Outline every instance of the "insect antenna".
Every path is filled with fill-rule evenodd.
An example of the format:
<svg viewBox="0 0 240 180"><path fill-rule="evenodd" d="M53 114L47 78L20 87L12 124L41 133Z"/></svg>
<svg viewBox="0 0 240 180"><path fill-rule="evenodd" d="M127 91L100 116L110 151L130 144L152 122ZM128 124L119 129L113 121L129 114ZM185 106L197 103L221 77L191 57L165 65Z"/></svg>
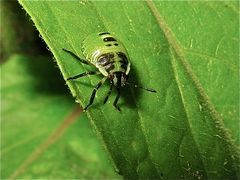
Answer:
<svg viewBox="0 0 240 180"><path fill-rule="evenodd" d="M149 88L147 88L140 86L136 84L134 84L130 82L126 82L127 85L132 86L136 88L139 88L150 92L157 93L157 91L153 89Z"/></svg>

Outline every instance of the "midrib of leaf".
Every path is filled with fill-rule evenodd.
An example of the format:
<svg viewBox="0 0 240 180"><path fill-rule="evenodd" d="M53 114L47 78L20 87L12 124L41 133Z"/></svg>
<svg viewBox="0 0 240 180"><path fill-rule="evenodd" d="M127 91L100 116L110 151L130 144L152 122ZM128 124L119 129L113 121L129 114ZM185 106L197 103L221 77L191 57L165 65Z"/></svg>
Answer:
<svg viewBox="0 0 240 180"><path fill-rule="evenodd" d="M159 27L165 34L170 45L172 45L172 44L166 34L166 32L167 34L166 29L168 29L167 32L168 30L170 35L171 32L170 31L171 31L169 27L167 27L166 22L164 26L166 27L164 31L162 26L159 23L159 21L163 21L165 19L161 19L161 20L158 18L156 13L159 13L155 7L152 1L146 1L149 7L152 12L153 16L155 17L157 22L158 22ZM173 71L172 72L174 73L174 77L178 86L179 94L181 95L181 99L185 112L186 117L189 119L189 117L185 104L186 104L183 97L183 91L182 93L180 83L177 77L177 73L175 68L174 67L173 61L171 61ZM197 151L200 156L199 148L198 144L195 139L193 133L191 131L191 127L189 122L187 121L186 121L188 124L188 128L191 133L192 136L196 147L197 147ZM206 172L205 166L203 160L202 162L202 158L200 158L201 162L203 166L204 171ZM173 41L172 42L177 46L177 43ZM171 46L176 49L178 47ZM172 53L172 58L174 58L173 54ZM146 136L148 136L145 133L143 134ZM150 153L151 158L153 155ZM179 146L180 148L181 144L181 142ZM171 51L170 51L171 53L173 52ZM141 127L144 128L144 126ZM144 61L145 63L145 58ZM148 147L150 147L149 145ZM150 150L148 151L150 152ZM153 12L154 11L156 12ZM180 47L179 48L180 50Z"/></svg>
<svg viewBox="0 0 240 180"><path fill-rule="evenodd" d="M197 142L194 136L194 132L193 134L191 126L189 122L190 117L189 116L189 111L188 113L186 105L187 103L184 98L184 93L181 87L181 85L176 68L176 64L171 59L171 63L174 74L174 77L178 86L178 90L180 94L181 97L181 101L183 105L186 117L187 117L187 120L185 122L187 123L189 131L194 141L195 145L197 148L198 155L200 155L201 159L200 157L201 163L203 166L204 171L206 172L206 165L202 159L200 151L199 152L200 147ZM175 58L174 53L172 48L171 51L170 50L172 56L171 56L173 60ZM208 178L207 176L207 172L206 175L207 179ZM180 145L181 147L181 144Z"/></svg>
<svg viewBox="0 0 240 180"><path fill-rule="evenodd" d="M156 7L153 1L150 0L146 1L146 2L152 12L154 17L155 17L160 29L164 32L165 35L167 40L171 46L173 51L172 55L177 57L184 68L186 72L192 81L196 88L196 89L203 100L205 105L208 110L208 112L211 116L216 128L219 133L223 135L223 140L224 140L228 150L229 154L234 154L235 157L239 159L239 156L238 149L234 143L233 144L233 140L230 135L224 128L224 124L222 119L210 101L208 97L193 71L191 67L188 63L186 59L184 54L183 49L178 41L174 36L173 33L170 28L164 20L159 11ZM183 93L181 90L181 86L178 81L177 82L179 91L180 91L181 96L183 105L185 104L184 99L182 95ZM189 117L189 113L185 107L184 109L187 116L188 117ZM238 172L238 168L234 166L236 172ZM199 147L199 146L196 140L194 139L196 143L197 147ZM175 74L175 78L177 79L176 74L176 72ZM175 71L173 67L173 72L175 72ZM193 133L191 133L193 137ZM188 124L190 125L189 121Z"/></svg>

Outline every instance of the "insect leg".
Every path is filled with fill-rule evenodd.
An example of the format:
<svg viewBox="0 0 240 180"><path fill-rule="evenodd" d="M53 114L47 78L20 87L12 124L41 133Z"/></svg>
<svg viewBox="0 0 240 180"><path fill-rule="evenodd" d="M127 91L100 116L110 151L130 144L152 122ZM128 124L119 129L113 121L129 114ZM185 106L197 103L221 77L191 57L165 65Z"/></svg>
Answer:
<svg viewBox="0 0 240 180"><path fill-rule="evenodd" d="M138 88L151 92L156 93L157 91L153 89L149 88L147 88L140 86L136 84L132 84L133 83L126 82L126 84L131 86L132 85L136 88Z"/></svg>
<svg viewBox="0 0 240 180"><path fill-rule="evenodd" d="M73 57L81 62L81 63L89 65L93 65L87 61L83 59L82 59L72 52L63 48L62 50L68 53Z"/></svg>
<svg viewBox="0 0 240 180"><path fill-rule="evenodd" d="M117 104L118 101L120 96L120 90L121 89L117 88L117 95L115 99L113 104L115 108L119 111L121 111L118 105Z"/></svg>
<svg viewBox="0 0 240 180"><path fill-rule="evenodd" d="M107 78L108 77L104 77L94 88L94 91L93 89L92 94L90 100L88 104L84 109L85 111L93 102L97 91L105 81Z"/></svg>
<svg viewBox="0 0 240 180"><path fill-rule="evenodd" d="M111 83L110 88L108 92L106 98L105 96L104 105L106 103L112 91L113 87L113 83Z"/></svg>
<svg viewBox="0 0 240 180"><path fill-rule="evenodd" d="M153 89L149 88L146 88L135 84L134 86L135 88L139 88L147 91L156 93L157 91Z"/></svg>
<svg viewBox="0 0 240 180"><path fill-rule="evenodd" d="M71 80L75 79L89 75L100 74L100 72L98 71L88 71L90 72L85 72L71 77L67 78L67 80Z"/></svg>

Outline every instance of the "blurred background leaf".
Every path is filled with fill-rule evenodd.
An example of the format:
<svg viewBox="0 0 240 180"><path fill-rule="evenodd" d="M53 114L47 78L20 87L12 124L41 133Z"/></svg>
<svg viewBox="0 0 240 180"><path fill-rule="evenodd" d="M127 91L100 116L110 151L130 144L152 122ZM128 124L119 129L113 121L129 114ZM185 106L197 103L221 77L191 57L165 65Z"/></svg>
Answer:
<svg viewBox="0 0 240 180"><path fill-rule="evenodd" d="M29 55L35 55L39 54L46 53L46 46L42 46L43 42L39 37L38 33L30 20L26 15L25 11L19 6L18 2L12 1L2 0L0 3L0 13L1 11L0 20L0 31L1 29L0 38L0 64L4 61L14 53L25 53Z"/></svg>

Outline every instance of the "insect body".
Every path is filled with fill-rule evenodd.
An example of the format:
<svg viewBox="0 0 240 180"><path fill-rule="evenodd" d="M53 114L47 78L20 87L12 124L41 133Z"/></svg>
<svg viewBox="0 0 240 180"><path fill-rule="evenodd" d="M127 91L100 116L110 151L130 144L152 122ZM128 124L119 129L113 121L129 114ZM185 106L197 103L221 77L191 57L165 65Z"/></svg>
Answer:
<svg viewBox="0 0 240 180"><path fill-rule="evenodd" d="M98 70L82 73L77 75L69 78L67 80L77 79L84 76L96 74L101 74L105 77L96 85L92 93L90 100L88 104L84 109L85 111L93 102L97 91L108 78L110 82L110 88L106 97L104 101L104 105L107 101L112 91L114 85L115 88L116 86L117 94L113 104L120 112L120 109L117 104L118 100L120 96L120 89L127 85L131 85L128 81L128 76L130 69L130 63L128 54L126 49L122 43L114 36L107 32L101 32L103 33L94 34L87 37L83 42L82 50L83 54L86 58L86 60L82 59L72 52L68 50L64 49L63 50L71 55L82 63L93 66ZM155 90L141 87L142 86L134 85L134 87L142 88L150 92L156 92Z"/></svg>

